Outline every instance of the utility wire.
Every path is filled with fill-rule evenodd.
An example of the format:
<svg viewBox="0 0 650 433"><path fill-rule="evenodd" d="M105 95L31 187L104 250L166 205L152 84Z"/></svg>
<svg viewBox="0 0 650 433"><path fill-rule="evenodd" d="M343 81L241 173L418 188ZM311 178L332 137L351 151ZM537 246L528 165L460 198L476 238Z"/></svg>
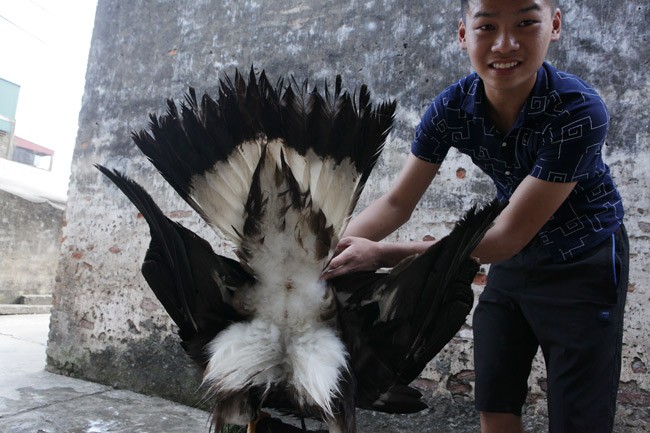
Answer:
<svg viewBox="0 0 650 433"><path fill-rule="evenodd" d="M47 46L49 44L34 34L17 24L0 14L0 18L24 32L30 36L36 39L40 42Z"/></svg>
<svg viewBox="0 0 650 433"><path fill-rule="evenodd" d="M33 0L30 0L31 3L42 10L43 11L51 16L55 16L54 15L51 11L47 9L37 2Z"/></svg>

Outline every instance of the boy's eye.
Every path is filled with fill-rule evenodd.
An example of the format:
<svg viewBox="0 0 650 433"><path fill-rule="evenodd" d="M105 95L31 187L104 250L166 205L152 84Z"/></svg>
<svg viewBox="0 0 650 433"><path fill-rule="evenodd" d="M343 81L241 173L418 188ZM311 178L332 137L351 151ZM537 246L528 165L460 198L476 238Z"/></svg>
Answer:
<svg viewBox="0 0 650 433"><path fill-rule="evenodd" d="M520 23L521 28L522 27L525 27L533 25L539 22L540 21L534 20L525 20Z"/></svg>
<svg viewBox="0 0 650 433"><path fill-rule="evenodd" d="M479 26L478 25L477 29L483 31L489 31L494 29L494 26L490 24L487 24Z"/></svg>

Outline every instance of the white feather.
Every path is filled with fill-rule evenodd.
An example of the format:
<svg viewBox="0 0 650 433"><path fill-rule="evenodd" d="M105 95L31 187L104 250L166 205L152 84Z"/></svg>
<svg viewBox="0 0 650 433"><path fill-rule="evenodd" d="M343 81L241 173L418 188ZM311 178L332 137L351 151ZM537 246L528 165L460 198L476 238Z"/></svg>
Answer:
<svg viewBox="0 0 650 433"><path fill-rule="evenodd" d="M267 390L274 384L287 380L297 391L295 396L299 404L310 405L318 405L328 417L333 417L332 399L340 393L339 385L342 373L347 367L347 353L344 346L333 330L323 326L295 329L285 326L280 327L272 321L257 319L249 323L234 324L216 337L208 346L210 360L204 376L204 383L209 385L213 392L238 392L256 385Z"/></svg>
<svg viewBox="0 0 650 433"><path fill-rule="evenodd" d="M274 166L281 169L283 157L299 185L302 193L310 193L314 212L322 211L326 218L328 226L334 227L335 238L333 248L346 226L352 209L352 202L360 177L352 161L346 158L339 165L331 158L322 158L309 149L304 156L285 145L283 141L278 139L267 142L264 137L244 142L234 150L227 161L216 163L213 168L192 178L191 196L211 227L215 228L236 244L241 241L237 234L242 232L244 217L244 205L248 197L254 172L257 168L265 147L268 163L265 169L271 173Z"/></svg>
<svg viewBox="0 0 650 433"><path fill-rule="evenodd" d="M235 323L215 337L208 347L210 360L205 372L203 381L213 388L222 391L240 391L251 386L261 386L268 388L282 376L281 371L273 371L282 368L282 345L280 332L274 324L259 320L255 320L249 323Z"/></svg>
<svg viewBox="0 0 650 433"><path fill-rule="evenodd" d="M259 163L263 148L266 144L266 140L263 136L258 139L244 142L234 150L227 161L217 162L211 169L200 175L196 175L192 178L190 195L199 208L207 222L212 228L217 229L231 241L236 243L240 241L238 234L242 232L244 217L244 206L248 197L254 173Z"/></svg>
<svg viewBox="0 0 650 433"><path fill-rule="evenodd" d="M333 398L340 394L339 384L341 379L341 373L347 368L346 351L342 343L330 328L319 328L298 336L287 348L287 358L292 367L293 377L292 383L298 391L298 395L308 395L328 416L333 417L333 409L331 405Z"/></svg>
<svg viewBox="0 0 650 433"><path fill-rule="evenodd" d="M329 176L330 180L327 187L331 191L339 191L340 197L332 193L325 195L323 203L320 204L325 214L332 223L335 228L337 236L340 236L345 229L353 204L352 200L359 183L360 176L351 160L345 158L340 165L332 167L322 175ZM345 200L339 198L345 196Z"/></svg>

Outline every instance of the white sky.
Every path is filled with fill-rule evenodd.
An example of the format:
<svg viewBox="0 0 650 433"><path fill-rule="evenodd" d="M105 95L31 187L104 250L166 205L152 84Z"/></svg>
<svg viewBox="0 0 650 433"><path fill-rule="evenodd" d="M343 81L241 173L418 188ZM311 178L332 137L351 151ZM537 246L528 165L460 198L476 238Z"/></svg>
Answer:
<svg viewBox="0 0 650 433"><path fill-rule="evenodd" d="M86 68L97 0L0 0L0 77L19 85L20 89L16 117L15 135L51 149L55 151L49 188L55 188L57 196L66 195L72 155L78 127L78 118L84 87ZM0 181L11 174L8 166L4 160L0 168ZM36 176L35 182L47 182L48 176Z"/></svg>

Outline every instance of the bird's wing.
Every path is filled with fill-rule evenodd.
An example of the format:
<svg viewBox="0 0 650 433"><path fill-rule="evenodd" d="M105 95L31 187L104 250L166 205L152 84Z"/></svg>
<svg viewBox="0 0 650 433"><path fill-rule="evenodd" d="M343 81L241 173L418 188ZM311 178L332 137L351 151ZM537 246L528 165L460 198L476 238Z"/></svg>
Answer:
<svg viewBox="0 0 650 433"><path fill-rule="evenodd" d="M375 273L361 273L340 277L334 280L342 310L340 314L345 341L348 346L358 386L357 394L359 407L380 411L401 413L418 411L426 407L419 399L419 392L408 386L422 371L426 365L453 337L463 324L473 304L471 284L479 266L469 255L479 242L503 206L496 200L480 210L471 209L449 234L420 255L406 260L387 274ZM355 332L344 332L355 328Z"/></svg>
<svg viewBox="0 0 650 433"><path fill-rule="evenodd" d="M150 132L142 131L134 135L135 142L177 192L210 224L238 246L240 258L247 262L247 230L259 223L260 216L265 212L268 219L278 219L276 215L268 215L268 204L279 206L277 197L269 195L269 189L283 190L291 196L285 199L294 209L300 207L300 214L321 236L319 248L330 254L344 229L369 174L377 160L392 123L396 102L384 103L373 109L366 86L361 87L357 98L341 90L341 80L338 76L333 94L326 88L323 96L316 88L308 92L306 81L301 87L293 81L286 87L281 80L276 88L271 85L263 72L257 77L251 68L248 83L238 71L233 81L226 77L221 80L217 101L205 94L199 103L192 88L180 108L170 99L167 114L161 117L151 116Z"/></svg>
<svg viewBox="0 0 650 433"><path fill-rule="evenodd" d="M166 217L150 196L139 184L118 172L97 165L98 169L114 183L125 194L141 213L149 225L151 236L151 241L142 268L142 272L150 287L172 319L179 326L179 333L186 351L202 367L207 361L204 346L218 333L234 322L242 320L242 316L235 307L238 289L254 284L253 279L241 266L237 261L215 254L207 242L189 230Z"/></svg>

